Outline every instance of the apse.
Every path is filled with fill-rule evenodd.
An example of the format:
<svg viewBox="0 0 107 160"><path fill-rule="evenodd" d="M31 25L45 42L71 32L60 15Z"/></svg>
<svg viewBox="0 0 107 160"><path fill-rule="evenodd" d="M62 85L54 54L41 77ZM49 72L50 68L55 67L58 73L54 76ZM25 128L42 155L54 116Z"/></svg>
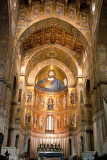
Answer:
<svg viewBox="0 0 107 160"><path fill-rule="evenodd" d="M69 132L69 119L67 101L68 95L67 97L68 92L67 79L66 75L61 69L54 65L49 65L40 70L40 72L36 75L34 88L35 100L34 105L31 112L32 120L31 128L32 132L31 141L31 152L32 156L36 157L38 154L38 147L40 150L40 146L46 145L45 148L46 150L46 146L55 145L60 145L60 147L63 151L63 152L67 157L68 152L66 150L66 143L69 147L69 136L68 138ZM33 156L33 154L35 150L35 154ZM66 139L64 138L66 135Z"/></svg>

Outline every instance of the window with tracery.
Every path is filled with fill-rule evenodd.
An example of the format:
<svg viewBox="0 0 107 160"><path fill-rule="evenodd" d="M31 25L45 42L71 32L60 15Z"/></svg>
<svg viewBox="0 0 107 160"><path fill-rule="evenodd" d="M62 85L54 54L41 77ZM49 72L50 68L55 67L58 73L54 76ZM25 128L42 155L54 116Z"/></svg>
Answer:
<svg viewBox="0 0 107 160"><path fill-rule="evenodd" d="M52 116L48 116L46 122L46 130L49 131L53 131L54 129L54 118Z"/></svg>

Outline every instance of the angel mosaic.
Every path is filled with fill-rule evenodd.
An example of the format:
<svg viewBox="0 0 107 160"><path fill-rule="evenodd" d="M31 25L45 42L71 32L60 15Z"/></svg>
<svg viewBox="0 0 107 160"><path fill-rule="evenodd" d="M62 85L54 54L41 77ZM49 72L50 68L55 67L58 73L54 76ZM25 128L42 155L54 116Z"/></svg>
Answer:
<svg viewBox="0 0 107 160"><path fill-rule="evenodd" d="M57 121L57 128L60 129L61 127L61 118L58 118Z"/></svg>
<svg viewBox="0 0 107 160"><path fill-rule="evenodd" d="M63 10L64 9L60 8L58 10L58 15L63 15Z"/></svg>
<svg viewBox="0 0 107 160"><path fill-rule="evenodd" d="M70 97L70 103L73 104L75 103L75 95L71 90Z"/></svg>
<svg viewBox="0 0 107 160"><path fill-rule="evenodd" d="M33 92L29 91L27 93L27 103L31 102L32 98L32 93Z"/></svg>
<svg viewBox="0 0 107 160"><path fill-rule="evenodd" d="M75 127L75 118L76 118L74 113L71 113L70 118L71 125L70 123L71 127Z"/></svg>
<svg viewBox="0 0 107 160"><path fill-rule="evenodd" d="M66 116L64 116L64 127L66 127L67 121Z"/></svg>
<svg viewBox="0 0 107 160"><path fill-rule="evenodd" d="M75 19L75 14L72 10L70 13L70 19L73 20Z"/></svg>
<svg viewBox="0 0 107 160"><path fill-rule="evenodd" d="M41 116L39 119L39 129L42 129L43 127L43 118Z"/></svg>
<svg viewBox="0 0 107 160"><path fill-rule="evenodd" d="M61 99L62 98L58 97L56 99L56 105L57 109L60 109Z"/></svg>
<svg viewBox="0 0 107 160"><path fill-rule="evenodd" d="M36 107L38 107L38 94L36 94Z"/></svg>
<svg viewBox="0 0 107 160"><path fill-rule="evenodd" d="M36 128L37 124L37 117L35 113L34 120L34 128Z"/></svg>
<svg viewBox="0 0 107 160"><path fill-rule="evenodd" d="M50 12L51 12L49 7L47 7L46 10L46 14L50 14Z"/></svg>
<svg viewBox="0 0 107 160"><path fill-rule="evenodd" d="M41 109L43 109L45 105L45 102L44 97L40 97L40 101Z"/></svg>
<svg viewBox="0 0 107 160"><path fill-rule="evenodd" d="M25 116L25 124L29 124L30 122L31 117L30 113L27 113Z"/></svg>
<svg viewBox="0 0 107 160"><path fill-rule="evenodd" d="M63 103L63 107L65 110L66 106L66 101L67 99L65 95L64 94Z"/></svg>
<svg viewBox="0 0 107 160"><path fill-rule="evenodd" d="M38 14L38 10L36 8L33 12L35 18L37 18L39 13Z"/></svg>

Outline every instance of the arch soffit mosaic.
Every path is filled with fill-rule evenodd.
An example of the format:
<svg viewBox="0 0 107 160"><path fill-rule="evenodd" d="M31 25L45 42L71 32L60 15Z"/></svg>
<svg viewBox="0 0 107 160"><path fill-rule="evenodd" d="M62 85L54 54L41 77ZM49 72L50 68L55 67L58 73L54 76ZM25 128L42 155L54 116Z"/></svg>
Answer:
<svg viewBox="0 0 107 160"><path fill-rule="evenodd" d="M63 50L62 47L63 46L57 45L54 46L55 50L55 54L54 56L50 56L50 53L53 45L46 45L46 47L45 45L43 49L43 47L38 49L38 50L35 51L33 48L32 53L31 52L30 50L29 49L28 55L29 56L30 53L32 54L30 55L32 56L28 57L28 59L27 58L23 58L24 60L22 62L22 67L26 68L25 69L26 76L27 75L28 75L34 67L38 63L50 58L50 59L54 58L54 59L58 60L63 63L70 69L73 74L73 75L78 76L78 71L81 67L81 65L80 67L76 61L76 58L74 56L75 52L74 51L71 55L71 51L68 49Z"/></svg>
<svg viewBox="0 0 107 160"><path fill-rule="evenodd" d="M47 44L45 45L31 49L29 50L23 54L22 55L22 64L27 66L31 58L33 58L33 55L34 57L37 53L38 52L43 50L46 49L49 51L47 52L54 50L56 51L54 52L58 52L57 49L61 51L59 52L65 52L65 55L69 55L70 57L74 62L77 68L81 68L82 67L78 65L78 63L77 58L81 56L75 51L73 51L58 44L53 44L55 45L49 44Z"/></svg>
<svg viewBox="0 0 107 160"><path fill-rule="evenodd" d="M82 27L82 32L85 31L87 32L87 28L86 30L87 27L89 32L88 19L88 14L83 11L80 14L81 18L80 22L81 20L81 23L83 23L83 19L85 16L86 21L86 25L84 26L85 25L78 25L77 21L78 21L76 17L77 17L77 13L78 13L76 10L76 8L69 6L68 9L68 15L64 16L64 14L61 14L61 16L57 13L57 9L56 12L52 12L52 9L50 13L52 14L50 14L42 13L42 15L41 15L39 10L39 15L38 13L35 19L34 16L35 18L34 11L38 8L40 11L40 6L36 8L36 7L34 4L32 11L31 9L32 14L31 12L31 17L30 21L27 21L27 12L28 8L24 7L26 8L20 9L19 20L18 22L19 28L21 24L22 27L22 23L21 19L23 19L23 23L26 31L26 28L29 24L29 26L35 23L35 21L37 22L43 19L54 17L56 17L60 19L64 20L74 25L76 27L74 28L79 28L81 30ZM72 21L72 18L70 18L70 12L72 9L74 13L75 11L75 15L73 16L75 17ZM47 5L50 9L50 4L48 4L53 2L45 2L45 4L44 11L46 8ZM62 4L59 4L62 6L63 5L63 13L64 11L64 5ZM27 24L27 25L24 24L28 23ZM26 16L26 21L25 19ZM39 3L38 5L40 5ZM20 30L20 28L18 29ZM85 30L84 28L85 27Z"/></svg>
<svg viewBox="0 0 107 160"><path fill-rule="evenodd" d="M26 76L27 84L31 85L35 85L35 79L37 75L40 71L42 69L47 66L52 64L60 68L65 74L67 78L68 84L68 86L74 86L75 84L74 76L73 75L71 71L66 65L59 61L55 59L49 59L45 60L41 62L38 63L32 70L28 76L27 78Z"/></svg>
<svg viewBox="0 0 107 160"><path fill-rule="evenodd" d="M86 34L85 36L82 32L82 29L80 29L76 26L75 28L73 25L73 24L67 21L66 22L66 17L64 20L57 18L52 17L50 18L46 17L48 18L45 17L44 19L43 16L41 20L40 18L37 22L36 20L36 23L31 24L28 28L25 28L25 30L22 30L24 31L19 34L21 35L17 35L17 42L21 42L22 43L25 38L29 35L45 27L53 26L57 26L62 28L63 29L67 29L65 30L69 33L70 33L74 34L72 35L78 38L85 48L87 45L88 47L89 41L90 38L88 37L87 39ZM87 33L89 33L88 31Z"/></svg>

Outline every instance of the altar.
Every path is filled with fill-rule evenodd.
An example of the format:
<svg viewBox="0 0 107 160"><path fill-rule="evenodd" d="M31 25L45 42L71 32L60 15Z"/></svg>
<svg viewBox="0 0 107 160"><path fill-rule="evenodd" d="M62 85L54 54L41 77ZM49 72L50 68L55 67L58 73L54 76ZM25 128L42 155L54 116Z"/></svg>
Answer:
<svg viewBox="0 0 107 160"><path fill-rule="evenodd" d="M47 158L53 159L52 158L55 160L57 159L60 160L64 160L64 154L60 153L40 153L39 156L41 159L41 160L45 160Z"/></svg>
<svg viewBox="0 0 107 160"><path fill-rule="evenodd" d="M58 160L64 160L64 154L61 152L63 151L61 147L60 148L60 144L56 145L57 144L53 145L53 144L48 145L50 144L44 145L46 144L40 144L40 145L37 150L38 151L39 159L42 160L48 160L46 159L51 160L51 159Z"/></svg>

